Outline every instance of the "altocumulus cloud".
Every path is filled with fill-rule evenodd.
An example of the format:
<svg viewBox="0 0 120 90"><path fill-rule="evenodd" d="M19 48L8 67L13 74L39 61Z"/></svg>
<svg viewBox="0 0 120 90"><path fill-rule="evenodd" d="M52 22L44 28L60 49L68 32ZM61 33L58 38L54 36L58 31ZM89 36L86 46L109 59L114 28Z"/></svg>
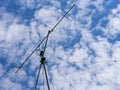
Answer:
<svg viewBox="0 0 120 90"><path fill-rule="evenodd" d="M120 67L120 35L120 0L108 0L110 1L102 0L70 0L66 1L62 0L51 0L53 1L45 0L11 0L9 1L5 0L0 2L0 62L0 90L34 90L34 87L38 69L40 57L39 56L39 50L44 46L42 45L40 49L39 47L30 59L17 74L15 72L17 68L24 60L30 53L40 40L45 37L47 33L57 22L62 15L71 7L74 2L76 5L72 10L56 28L54 32L50 36L47 47L45 55L47 59L47 66L51 90L120 90L120 75L119 71ZM42 74L43 70L41 72L38 85L38 89L43 90L43 83L44 79ZM46 84L45 82L44 88L47 90Z"/></svg>

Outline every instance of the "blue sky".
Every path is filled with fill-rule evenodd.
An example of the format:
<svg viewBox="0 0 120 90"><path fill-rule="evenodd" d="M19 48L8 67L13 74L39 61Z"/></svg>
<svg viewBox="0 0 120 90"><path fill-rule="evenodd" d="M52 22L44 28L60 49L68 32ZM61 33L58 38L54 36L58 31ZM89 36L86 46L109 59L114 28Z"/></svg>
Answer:
<svg viewBox="0 0 120 90"><path fill-rule="evenodd" d="M120 90L120 56L120 0L1 0L0 3L0 82L1 82L0 86L0 90L35 90L34 88L40 60L39 51L42 50L44 44L41 45L31 57L28 61L17 74L15 72L17 68L26 58L39 42L41 40L45 37L47 33L58 21L73 4L75 4L75 6L64 19L55 29L50 35L45 55L47 62L47 69L49 78L50 86L51 90ZM43 90L43 80L45 83L45 77L43 74L43 69L41 69L41 72L38 85L37 90ZM47 90L46 82L44 85L45 90Z"/></svg>

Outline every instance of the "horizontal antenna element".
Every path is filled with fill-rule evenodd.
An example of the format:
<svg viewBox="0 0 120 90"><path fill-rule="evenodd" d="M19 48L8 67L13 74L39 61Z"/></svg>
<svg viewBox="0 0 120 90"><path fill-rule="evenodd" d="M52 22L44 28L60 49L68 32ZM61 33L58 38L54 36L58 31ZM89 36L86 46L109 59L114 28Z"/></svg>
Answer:
<svg viewBox="0 0 120 90"><path fill-rule="evenodd" d="M44 49L44 50L40 52L40 55L41 59L39 68L36 81L35 88L37 88L37 86L39 78L41 67L42 65L45 73L45 75L47 84L48 90L50 90L50 87L48 78L46 66L45 67L46 62L46 58L44 56L47 45L48 40L50 33L54 31L54 30L58 25L64 18L72 9L75 5L74 3L73 5L63 16L55 25L49 32L48 30L48 33L43 39L35 48L25 60L18 68L16 72L14 73L17 73L29 59L37 49L39 46L40 48L40 46L45 40Z"/></svg>
<svg viewBox="0 0 120 90"><path fill-rule="evenodd" d="M41 42L40 40L40 42L35 48L34 50L33 48L33 50L30 54L25 60L18 68L15 73L17 73L23 66L29 59L37 49L39 46L40 48L40 46L48 36L47 34L43 39ZM55 25L50 31L49 34L52 32L53 32L53 31L57 26L64 18L72 9L75 5L74 3L72 6L63 16Z"/></svg>

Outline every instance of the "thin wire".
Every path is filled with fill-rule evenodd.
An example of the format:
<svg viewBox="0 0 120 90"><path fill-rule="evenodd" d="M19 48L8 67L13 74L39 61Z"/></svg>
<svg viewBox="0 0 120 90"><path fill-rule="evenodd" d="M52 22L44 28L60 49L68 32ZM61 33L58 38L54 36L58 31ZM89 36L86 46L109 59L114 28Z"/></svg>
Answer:
<svg viewBox="0 0 120 90"><path fill-rule="evenodd" d="M12 73L8 72L11 70L9 69L6 71L4 71L2 76L1 77L3 78L0 78L1 81L2 79L7 77L10 76L8 75ZM15 82L9 89L13 88L16 84ZM18 75L15 74L13 75L12 76L12 77L16 77ZM18 78L20 77L16 78L16 79L20 79ZM14 81L19 82L17 80Z"/></svg>
<svg viewBox="0 0 120 90"><path fill-rule="evenodd" d="M111 61L104 61L96 62L94 63L99 63L104 62L102 63L107 62L114 62L112 63L120 62L118 60L115 60Z"/></svg>
<svg viewBox="0 0 120 90"><path fill-rule="evenodd" d="M33 50L30 54L21 65L20 65L15 73L17 73L23 66L29 59L32 55L43 42L47 37L43 38L43 39L35 48L34 50L33 48Z"/></svg>
<svg viewBox="0 0 120 90"><path fill-rule="evenodd" d="M8 89L11 90L12 90L18 82L18 80L16 80L16 82ZM19 79L19 77L16 78Z"/></svg>
<svg viewBox="0 0 120 90"><path fill-rule="evenodd" d="M64 77L64 79L65 81L70 82ZM55 87L58 88L51 82L52 83L55 90ZM73 86L73 88L75 90L75 88L72 83L70 83ZM48 68L47 65L46 66ZM49 69L48 69L49 70ZM54 78L55 78L55 77ZM55 86L55 87L54 87Z"/></svg>
<svg viewBox="0 0 120 90"><path fill-rule="evenodd" d="M51 80L51 84L54 90L55 90L55 87L53 86L55 86Z"/></svg>
<svg viewBox="0 0 120 90"><path fill-rule="evenodd" d="M76 3L76 8L81 11L83 9L81 8L80 8Z"/></svg>
<svg viewBox="0 0 120 90"><path fill-rule="evenodd" d="M109 83L112 82L114 84L120 85L120 83L117 83L113 81L107 79L102 76L100 76L100 78L105 80L109 82Z"/></svg>
<svg viewBox="0 0 120 90"><path fill-rule="evenodd" d="M10 70L8 68L8 70L3 72L3 73L0 77L8 76L7 75L7 73L8 75Z"/></svg>
<svg viewBox="0 0 120 90"><path fill-rule="evenodd" d="M114 82L101 77L102 79L105 79L107 81L115 84L118 84ZM87 68L87 70L86 71L90 73L92 72L90 68ZM114 61L112 62L116 62L117 60ZM69 81L66 78L65 80ZM67 63L66 61L65 63ZM100 62L98 64L101 63ZM97 78L96 76L95 78ZM49 70L49 69L46 69ZM76 65L76 64L75 64ZM46 65L47 66L47 65ZM48 68L48 67L47 68Z"/></svg>
<svg viewBox="0 0 120 90"><path fill-rule="evenodd" d="M111 62L115 63L119 61L115 60L113 61L101 61L104 62ZM106 79L101 77L101 78L106 80L109 82L113 82L111 83L118 84L114 82L113 81L109 80ZM90 68L87 68L87 72L91 73ZM102 62L97 62L97 64L100 64ZM63 60L66 64L68 62L66 62ZM86 64L89 65L93 65L91 64ZM66 78L65 79L68 81ZM96 63L95 62L95 64L96 64ZM76 65L76 64L75 63L75 65ZM96 76L96 78L97 78L97 77ZM120 85L120 84L119 83L119 85Z"/></svg>
<svg viewBox="0 0 120 90"><path fill-rule="evenodd" d="M45 51L47 43L49 36L50 33L53 32L53 31L57 26L65 17L71 10L75 5L74 3L73 5L63 16L56 24L49 32L48 30L48 33L46 37L46 41L44 49L44 54L45 52Z"/></svg>
<svg viewBox="0 0 120 90"><path fill-rule="evenodd" d="M13 85L8 89L11 90L15 87L16 84L18 84L18 79L19 79L21 78L16 76L18 75L16 74L15 74L11 77L17 77ZM19 74L21 72L20 70Z"/></svg>
<svg viewBox="0 0 120 90"><path fill-rule="evenodd" d="M107 79L101 76L98 77L102 78L104 80L108 81L110 83L116 84L120 85L120 84L117 83L113 81ZM113 61L101 61L104 62L113 62L114 63L119 62L119 60L115 60ZM87 68L87 72L91 73L90 68ZM97 64L100 64L102 62L97 62ZM99 73L97 73L96 76L98 76L97 74ZM93 65L91 64L89 64L89 65ZM96 63L95 62L95 64L96 64ZM88 64L87 64L87 65L88 65Z"/></svg>
<svg viewBox="0 0 120 90"><path fill-rule="evenodd" d="M92 68L93 65L104 63L105 62L98 62L100 63L91 64L87 64L85 65L90 65L91 67L89 68ZM117 62L111 61L111 63L115 63ZM109 61L109 63L110 63L110 62ZM111 67L112 67L112 66L111 65ZM105 69L105 68L104 67L104 69ZM103 71L104 71L104 70L103 69Z"/></svg>
<svg viewBox="0 0 120 90"><path fill-rule="evenodd" d="M99 64L107 62L110 63L115 63L120 62L119 60L114 60L110 61L106 60L108 61L101 61L89 64L87 63L83 63L81 64L92 65ZM70 62L70 63L75 64L75 60L74 62ZM76 57L74 57L77 59L80 59ZM68 60L67 62L69 63ZM77 63L78 63L78 62L77 61Z"/></svg>
<svg viewBox="0 0 120 90"><path fill-rule="evenodd" d="M99 75L99 77L97 72L96 71L96 77L94 78L97 78L97 76L104 80L108 81L110 83L116 84L120 85L120 84L117 83L113 81L107 79ZM91 71L90 67L89 69L88 67L86 71L90 73L94 71Z"/></svg>
<svg viewBox="0 0 120 90"><path fill-rule="evenodd" d="M75 90L75 88L71 82L70 80L70 84L74 87L72 88ZM69 82L65 76L64 79L64 80L68 82ZM63 76L62 73L61 75Z"/></svg>
<svg viewBox="0 0 120 90"><path fill-rule="evenodd" d="M118 61L100 61L102 62L97 62L93 63L89 64L91 63L87 64L88 63L82 63L83 65L86 64L88 66L92 66L97 64L101 64L106 62L106 64L111 63L112 63L116 64Z"/></svg>
<svg viewBox="0 0 120 90"><path fill-rule="evenodd" d="M109 84L107 83L112 84L110 83L115 84L120 85L120 84L117 83L113 81L107 79L102 76L98 76L98 75L97 73L95 78L100 82L102 81L98 80L98 78L100 78L108 82L106 83ZM106 87L110 89L110 86L109 88L107 84Z"/></svg>
<svg viewBox="0 0 120 90"><path fill-rule="evenodd" d="M75 5L74 3L73 5L63 16L56 24L52 29L51 32L56 28L58 24L62 21L67 14L72 10Z"/></svg>
<svg viewBox="0 0 120 90"><path fill-rule="evenodd" d="M40 46L47 37L48 39L48 35L43 38L43 39L37 46L30 54L20 66L20 68L19 66L15 73L17 73L28 60L31 56L37 49L39 46L40 48ZM50 31L49 34L52 32L53 32L53 31L57 26L64 18L72 9L75 5L74 3L73 5L63 16L55 25Z"/></svg>
<svg viewBox="0 0 120 90"><path fill-rule="evenodd" d="M9 67L11 67L11 65L14 65L13 61L12 63L5 65L4 66L3 74L0 76L1 77L9 75L10 71L13 70L15 70L13 69L17 66L15 65L16 66L10 69Z"/></svg>

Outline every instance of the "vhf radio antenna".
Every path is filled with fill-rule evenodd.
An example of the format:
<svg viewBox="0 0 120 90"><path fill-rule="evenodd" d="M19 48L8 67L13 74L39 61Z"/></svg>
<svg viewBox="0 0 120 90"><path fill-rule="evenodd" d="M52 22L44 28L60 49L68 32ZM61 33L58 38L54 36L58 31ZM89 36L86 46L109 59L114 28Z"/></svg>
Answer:
<svg viewBox="0 0 120 90"><path fill-rule="evenodd" d="M75 4L72 5L72 7L64 14L51 30L48 31L48 34L42 39L42 41L40 41L40 43L33 50L30 54L25 60L18 68L15 73L17 73L29 59L32 55L37 50L38 47L40 47L40 46L45 41L45 45L44 45L43 51L40 51L40 57L41 57L40 66L39 66L38 75L37 75L36 84L35 84L35 88L37 88L38 80L39 79L40 71L43 64L43 68L45 72L46 81L47 81L47 87L48 87L48 90L50 90L49 80L48 80L47 70L46 70L46 58L44 57L45 51L46 50L47 42L48 42L49 35L51 34L51 32L53 32L54 30L57 26L65 17L72 9L75 6ZM46 41L45 40L46 40Z"/></svg>

